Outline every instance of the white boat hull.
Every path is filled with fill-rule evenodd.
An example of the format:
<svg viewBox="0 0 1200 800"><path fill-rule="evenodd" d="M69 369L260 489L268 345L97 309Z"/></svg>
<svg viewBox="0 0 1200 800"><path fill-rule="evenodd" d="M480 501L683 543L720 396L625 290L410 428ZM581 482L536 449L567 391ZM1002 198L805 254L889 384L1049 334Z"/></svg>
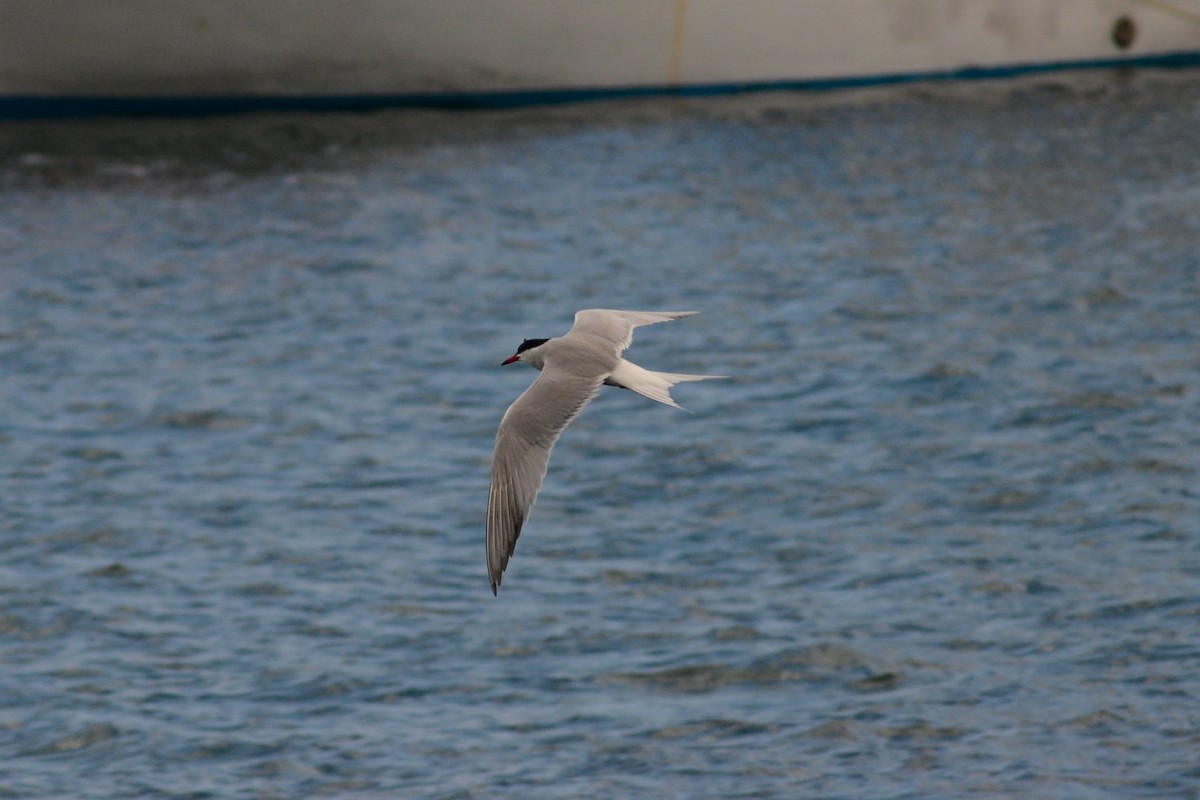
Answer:
<svg viewBox="0 0 1200 800"><path fill-rule="evenodd" d="M1200 61L1200 0L342 0L286 0L282 2L149 0L5 0L0 12L0 97L11 101L52 99L154 101L327 98L442 103L564 96L626 91L730 89L743 86L824 85L972 72L984 74L1035 68L1171 58ZM1133 37L1126 43L1113 33L1123 24Z"/></svg>

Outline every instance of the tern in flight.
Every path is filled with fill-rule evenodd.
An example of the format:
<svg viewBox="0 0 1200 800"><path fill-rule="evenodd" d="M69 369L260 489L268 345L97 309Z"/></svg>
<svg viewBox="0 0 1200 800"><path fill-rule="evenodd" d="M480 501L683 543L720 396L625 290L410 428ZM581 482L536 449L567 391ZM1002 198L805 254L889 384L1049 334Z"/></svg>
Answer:
<svg viewBox="0 0 1200 800"><path fill-rule="evenodd" d="M633 311L590 309L577 312L573 326L563 337L526 339L503 365L521 361L541 371L537 379L506 411L497 431L486 520L487 563L491 588L496 595L504 571L543 482L553 446L565 428L605 384L628 389L657 402L678 408L668 390L677 383L724 377L650 371L628 361L620 355L631 344L634 327L685 318L699 312Z"/></svg>

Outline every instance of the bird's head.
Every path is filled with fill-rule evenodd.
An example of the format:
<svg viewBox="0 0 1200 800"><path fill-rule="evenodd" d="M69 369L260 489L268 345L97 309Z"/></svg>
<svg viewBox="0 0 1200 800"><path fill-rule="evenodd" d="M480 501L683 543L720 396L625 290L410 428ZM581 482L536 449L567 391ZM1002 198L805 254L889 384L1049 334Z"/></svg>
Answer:
<svg viewBox="0 0 1200 800"><path fill-rule="evenodd" d="M544 344L549 340L545 338L536 338L534 339L525 339L518 347L515 354L501 363L505 365L524 360L522 355Z"/></svg>

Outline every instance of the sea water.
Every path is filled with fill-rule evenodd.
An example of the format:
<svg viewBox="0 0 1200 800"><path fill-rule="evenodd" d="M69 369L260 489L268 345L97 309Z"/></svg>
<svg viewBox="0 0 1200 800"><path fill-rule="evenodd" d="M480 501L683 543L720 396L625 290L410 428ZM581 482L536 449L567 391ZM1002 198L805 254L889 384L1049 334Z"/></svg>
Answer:
<svg viewBox="0 0 1200 800"><path fill-rule="evenodd" d="M19 798L1183 798L1200 796L1200 86L1198 73L1115 73L832 93L625 101L512 111L6 123L0 130L0 796ZM696 318L638 330L628 357L647 368L731 376L675 389L688 414L607 388L564 434L498 598L488 590L482 533L493 435L503 411L537 375L523 366L498 366L523 339L565 333L578 308L702 310Z"/></svg>

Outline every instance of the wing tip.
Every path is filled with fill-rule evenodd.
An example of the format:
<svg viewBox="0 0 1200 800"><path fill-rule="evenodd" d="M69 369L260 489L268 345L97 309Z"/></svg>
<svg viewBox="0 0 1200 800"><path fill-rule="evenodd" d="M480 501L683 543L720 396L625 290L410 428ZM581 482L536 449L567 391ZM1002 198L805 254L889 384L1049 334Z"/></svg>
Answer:
<svg viewBox="0 0 1200 800"><path fill-rule="evenodd" d="M498 596L498 590L502 581L504 569L506 568L508 559L502 559L499 564L493 563L489 557L488 570L488 576L491 589L494 596Z"/></svg>
<svg viewBox="0 0 1200 800"><path fill-rule="evenodd" d="M498 590L502 581L504 570L507 564L503 563L498 565L494 564L489 561L488 568L488 576L491 589L494 596L498 596Z"/></svg>

